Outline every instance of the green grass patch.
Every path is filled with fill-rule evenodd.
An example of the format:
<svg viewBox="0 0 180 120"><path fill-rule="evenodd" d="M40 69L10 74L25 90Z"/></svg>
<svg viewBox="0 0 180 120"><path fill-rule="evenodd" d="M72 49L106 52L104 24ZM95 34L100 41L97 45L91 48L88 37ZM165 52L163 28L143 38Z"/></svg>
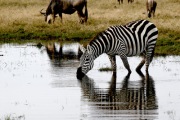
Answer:
<svg viewBox="0 0 180 120"><path fill-rule="evenodd" d="M99 71L103 72L104 71L108 72L109 71L113 71L113 69L109 67L104 67L106 68L100 68Z"/></svg>

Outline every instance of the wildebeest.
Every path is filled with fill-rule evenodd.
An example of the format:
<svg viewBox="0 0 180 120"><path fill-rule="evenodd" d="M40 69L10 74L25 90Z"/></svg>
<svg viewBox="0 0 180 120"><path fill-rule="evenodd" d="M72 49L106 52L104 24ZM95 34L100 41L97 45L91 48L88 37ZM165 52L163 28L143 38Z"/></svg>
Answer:
<svg viewBox="0 0 180 120"><path fill-rule="evenodd" d="M88 16L87 4L87 0L51 0L46 10L46 12L42 12L42 10L39 12L45 16L45 21L50 24L52 22L54 23L56 15L59 14L60 19L61 17L61 23L62 21L62 13L67 14L72 14L77 11L78 17L79 15L80 23L82 23L87 22ZM83 9L85 6L85 11L83 14Z"/></svg>
<svg viewBox="0 0 180 120"><path fill-rule="evenodd" d="M158 3L154 0L147 0L146 4L148 17L150 18L151 16L152 13L154 18L155 15L155 12L157 4Z"/></svg>

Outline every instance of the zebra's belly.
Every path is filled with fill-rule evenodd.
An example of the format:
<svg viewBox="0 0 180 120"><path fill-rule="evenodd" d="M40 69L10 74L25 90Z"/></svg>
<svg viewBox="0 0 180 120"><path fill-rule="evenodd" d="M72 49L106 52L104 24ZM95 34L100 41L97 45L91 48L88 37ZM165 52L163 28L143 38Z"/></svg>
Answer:
<svg viewBox="0 0 180 120"><path fill-rule="evenodd" d="M126 56L128 57L137 56L141 54L142 53L144 52L142 51L138 51L131 53L127 53Z"/></svg>
<svg viewBox="0 0 180 120"><path fill-rule="evenodd" d="M145 51L146 51L146 48L144 47L139 48L135 47L137 48L130 48L125 50L125 55L128 57L137 56L141 54ZM145 46L145 45L144 44L144 46Z"/></svg>
<svg viewBox="0 0 180 120"><path fill-rule="evenodd" d="M109 50L106 54L113 56L116 55L122 56L120 55L124 56L125 55L128 57L137 56L144 52L145 50L145 48L142 48L138 50L133 50L132 48L127 50L126 48L126 50L122 50L121 48L117 49L114 49L110 51Z"/></svg>
<svg viewBox="0 0 180 120"><path fill-rule="evenodd" d="M121 56L122 55L126 55L128 57L137 56L141 54L143 52L138 52L134 53L136 52L132 53L123 53L119 52L121 53L115 52L109 52L105 54L112 56L117 55Z"/></svg>
<svg viewBox="0 0 180 120"><path fill-rule="evenodd" d="M141 53L137 54L126 55L127 57L131 57L141 55L139 54Z"/></svg>

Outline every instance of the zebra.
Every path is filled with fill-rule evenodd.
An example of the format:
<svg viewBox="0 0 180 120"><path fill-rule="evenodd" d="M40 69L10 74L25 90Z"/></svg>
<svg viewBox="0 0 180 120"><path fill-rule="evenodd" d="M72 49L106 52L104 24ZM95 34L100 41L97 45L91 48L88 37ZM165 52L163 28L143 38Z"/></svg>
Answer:
<svg viewBox="0 0 180 120"><path fill-rule="evenodd" d="M94 62L95 59L102 54L105 53L109 56L110 61L113 72L116 71L116 55L119 55L125 67L128 71L128 74L131 74L131 70L128 62L127 57L129 57L142 54L143 55L143 59L138 66L137 65L136 71L140 71L140 70L145 63L146 63L146 72L148 72L149 65L153 58L157 37L158 39L158 30L156 26L154 24L147 20L137 20L129 23L125 25L110 26L108 29L100 33L92 40L91 40L86 49L82 46L81 45L81 49L83 53L80 59L80 64L77 70L77 77L82 78L89 71L93 68Z"/></svg>

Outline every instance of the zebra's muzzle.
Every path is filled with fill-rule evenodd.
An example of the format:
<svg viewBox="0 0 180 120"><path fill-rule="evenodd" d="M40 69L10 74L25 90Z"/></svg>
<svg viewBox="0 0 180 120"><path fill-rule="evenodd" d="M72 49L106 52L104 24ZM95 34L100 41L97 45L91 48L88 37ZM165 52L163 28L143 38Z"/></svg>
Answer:
<svg viewBox="0 0 180 120"><path fill-rule="evenodd" d="M85 75L82 71L82 67L79 67L77 70L76 77L81 80Z"/></svg>

